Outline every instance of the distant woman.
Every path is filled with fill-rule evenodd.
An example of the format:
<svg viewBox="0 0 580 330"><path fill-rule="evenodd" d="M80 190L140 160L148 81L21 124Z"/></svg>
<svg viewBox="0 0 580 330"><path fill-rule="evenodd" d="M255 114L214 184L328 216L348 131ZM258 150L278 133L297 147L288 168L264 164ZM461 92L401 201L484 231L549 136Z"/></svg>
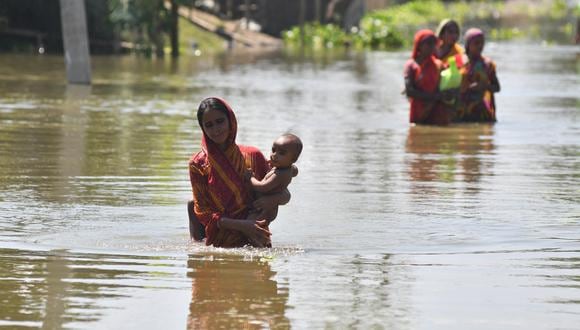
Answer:
<svg viewBox="0 0 580 330"><path fill-rule="evenodd" d="M457 115L459 103L457 96L458 96L461 79L460 69L466 61L463 47L460 46L458 42L460 31L459 25L456 21L449 19L444 19L439 25L436 31L438 39L435 54L437 58L441 60L446 67L445 71L441 73L440 90L446 90L448 95L443 102L445 107L452 117L452 121L458 121Z"/></svg>
<svg viewBox="0 0 580 330"><path fill-rule="evenodd" d="M470 122L496 122L496 108L494 94L500 91L500 85L496 73L496 65L490 58L482 55L485 42L484 34L482 30L475 28L470 28L464 36L466 53L469 60L461 70L462 78L460 93L459 107L457 117L459 121Z"/></svg>
<svg viewBox="0 0 580 330"><path fill-rule="evenodd" d="M441 60L444 64L448 64L450 58L455 58L458 67L463 66L463 60L464 50L458 42L460 34L460 29L458 23L455 21L450 19L446 19L441 21L436 31L438 39L435 53L437 58Z"/></svg>
<svg viewBox="0 0 580 330"><path fill-rule="evenodd" d="M230 107L224 100L214 97L203 100L200 104L196 115L203 134L200 151L193 155L189 163L189 172L193 195L193 200L188 205L190 228L190 235L196 240L206 239L206 245L212 245L216 247L241 247L248 245L259 247L271 247L268 221L247 219L251 207L259 209L270 208L274 205L286 204L290 198L288 189L276 194L271 194L255 200L250 188L244 180L247 169L251 169L257 179L262 179L270 168L263 154L255 147L239 145L236 143L237 123L234 113Z"/></svg>
<svg viewBox="0 0 580 330"><path fill-rule="evenodd" d="M435 58L434 53L437 38L431 30L425 29L419 31L415 34L412 54L410 59L406 63L404 67L405 91L410 103L410 122L418 124L447 125L450 121L448 112L441 102L443 94L439 92L438 87L441 72L443 65L441 61Z"/></svg>

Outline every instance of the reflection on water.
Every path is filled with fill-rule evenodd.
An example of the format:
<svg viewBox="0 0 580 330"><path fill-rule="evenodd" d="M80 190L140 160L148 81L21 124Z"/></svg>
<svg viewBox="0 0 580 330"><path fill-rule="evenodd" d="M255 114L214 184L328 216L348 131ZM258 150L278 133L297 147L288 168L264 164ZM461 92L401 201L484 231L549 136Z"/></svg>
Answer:
<svg viewBox="0 0 580 330"><path fill-rule="evenodd" d="M91 87L68 86L63 103L53 108L16 109L0 113L0 119L4 118L0 138L2 146L0 162L0 176L5 187L13 186L19 190L30 189L44 200L68 203L94 203L126 205L129 199L134 201L145 193L144 199L163 203L168 199L161 194L176 181L171 177L180 158L172 148L180 136L176 133L183 120L180 116L135 113L127 115L117 112L90 111L91 102L102 102L88 98L91 93ZM131 192L131 197L126 194L128 188Z"/></svg>
<svg viewBox="0 0 580 330"><path fill-rule="evenodd" d="M228 328L245 329L290 329L289 320L285 317L285 313L288 296L288 287L279 286L274 277L276 273L271 268L268 260L261 259L249 260L245 256L235 254L211 255L190 255L188 262L189 271L188 275L192 280L192 296L188 319L188 329L224 329Z"/></svg>
<svg viewBox="0 0 580 330"><path fill-rule="evenodd" d="M577 307L580 302L580 250L481 251L476 253L438 254L355 254L349 257L339 254L327 254L323 251L312 251L310 258L303 255L273 255L240 250L227 253L195 252L186 259L168 257L83 253L60 250L43 251L4 247L0 251L0 286L1 292L0 326L59 329L64 328L115 328L122 324L128 329L157 328L161 327L197 329L216 328L270 329L309 328L365 328L428 329L445 327L479 329L518 327L532 325L532 329L573 329L580 315Z"/></svg>
<svg viewBox="0 0 580 330"><path fill-rule="evenodd" d="M347 258L343 255L321 254L325 251L312 251L318 258L292 260L292 266L282 266L281 271L288 272L291 279L289 304L296 307L287 310L293 325L299 328L350 329L513 329L525 327L532 329L575 329L580 315L578 308L580 301L580 280L577 275L580 268L578 250L538 251L482 251L473 253L415 254L382 255L378 254L354 255ZM315 268L321 280L313 282L309 275L293 268L305 269L309 267Z"/></svg>
<svg viewBox="0 0 580 330"><path fill-rule="evenodd" d="M74 253L64 250L41 251L0 248L0 287L1 293L0 326L45 328L52 329L87 327L96 322L102 322L108 315L117 313L119 309L115 302L136 296L142 290L174 291L180 286L177 265L169 258L129 256L102 254Z"/></svg>
<svg viewBox="0 0 580 330"><path fill-rule="evenodd" d="M493 134L494 127L490 125L457 125L445 128L439 127L413 126L409 128L406 144L406 151L409 156L409 177L416 182L427 182L431 181L477 183L483 175L491 175L493 162L489 161L490 156L494 153ZM471 185L466 189L477 190L477 185Z"/></svg>
<svg viewBox="0 0 580 330"><path fill-rule="evenodd" d="M456 125L448 127L436 127L414 126L410 127L405 146L408 158L408 169L412 187L413 195L420 199L429 194L437 194L442 188L441 182L461 187L462 192L467 195L477 194L481 189L479 183L482 177L493 175L494 152L493 135L494 126L483 124L485 125Z"/></svg>

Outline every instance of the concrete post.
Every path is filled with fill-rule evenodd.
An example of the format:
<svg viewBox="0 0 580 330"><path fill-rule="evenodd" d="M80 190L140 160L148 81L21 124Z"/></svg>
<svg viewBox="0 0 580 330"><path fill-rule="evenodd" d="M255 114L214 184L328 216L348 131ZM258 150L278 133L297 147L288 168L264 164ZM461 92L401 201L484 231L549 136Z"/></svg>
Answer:
<svg viewBox="0 0 580 330"><path fill-rule="evenodd" d="M91 74L89 48L87 27L86 20L85 4L84 0L60 0L62 30L64 46L67 77L68 82L72 84L91 84Z"/></svg>
<svg viewBox="0 0 580 330"><path fill-rule="evenodd" d="M306 5L305 0L300 0L299 5L299 15L298 22L299 20L300 33L301 47L304 48L305 44L305 19Z"/></svg>
<svg viewBox="0 0 580 330"><path fill-rule="evenodd" d="M174 59L179 56L179 28L178 30L179 22L178 24L179 16L178 12L179 10L179 6L176 0L171 0L170 23L170 31L171 51L171 55Z"/></svg>
<svg viewBox="0 0 580 330"><path fill-rule="evenodd" d="M245 0L244 3L244 14L246 22L246 27L245 25L246 30L249 30L250 24L250 0Z"/></svg>

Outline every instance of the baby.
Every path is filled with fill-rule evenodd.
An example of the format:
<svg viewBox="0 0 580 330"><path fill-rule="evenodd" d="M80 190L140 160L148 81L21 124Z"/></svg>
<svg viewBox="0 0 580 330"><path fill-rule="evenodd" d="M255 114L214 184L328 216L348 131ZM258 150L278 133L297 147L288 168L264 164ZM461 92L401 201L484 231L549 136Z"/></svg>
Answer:
<svg viewBox="0 0 580 330"><path fill-rule="evenodd" d="M272 151L270 157L271 170L266 174L262 180L259 180L253 176L251 172L248 173L250 184L253 190L259 194L266 195L274 193L278 193L287 188L293 177L297 175L298 170L294 164L297 160L302 150L302 142L295 134L283 134L274 141L272 147ZM270 222L276 218L278 210L278 205L273 208L269 209L256 210L251 213L249 217L260 220L264 219Z"/></svg>

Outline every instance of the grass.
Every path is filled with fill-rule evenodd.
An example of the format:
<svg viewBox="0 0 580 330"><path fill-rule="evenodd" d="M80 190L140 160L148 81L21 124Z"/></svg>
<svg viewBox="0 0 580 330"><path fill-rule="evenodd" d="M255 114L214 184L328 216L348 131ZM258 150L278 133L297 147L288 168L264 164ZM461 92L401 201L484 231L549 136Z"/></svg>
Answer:
<svg viewBox="0 0 580 330"><path fill-rule="evenodd" d="M196 26L180 16L179 21L179 42L180 52L185 55L217 54L225 50L225 41L221 38L210 32L208 32Z"/></svg>

